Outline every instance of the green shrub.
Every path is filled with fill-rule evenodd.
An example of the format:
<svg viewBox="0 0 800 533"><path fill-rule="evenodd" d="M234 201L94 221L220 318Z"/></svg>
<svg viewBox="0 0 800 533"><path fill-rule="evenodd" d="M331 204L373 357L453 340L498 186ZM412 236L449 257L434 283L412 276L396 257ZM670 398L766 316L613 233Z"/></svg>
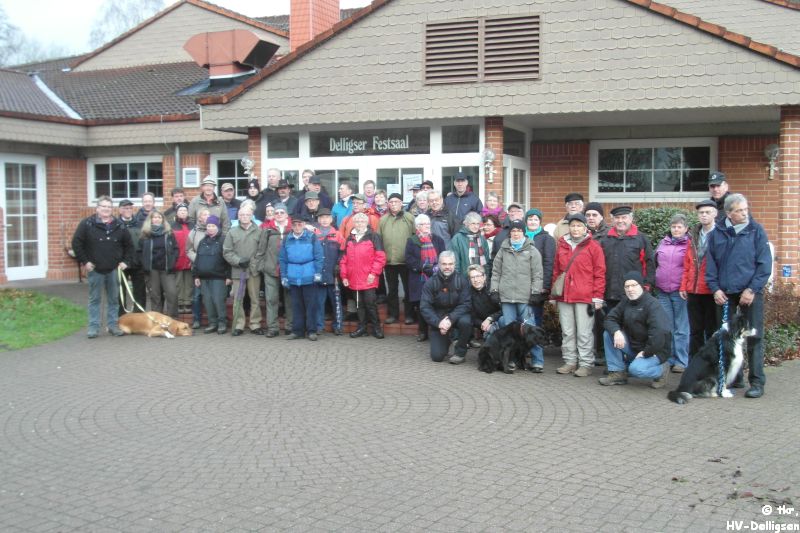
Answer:
<svg viewBox="0 0 800 533"><path fill-rule="evenodd" d="M662 238L669 233L670 227L670 221L673 215L680 213L687 216L688 223L690 228L699 222L695 211L677 207L664 206L638 209L634 213L634 221L640 232L644 233L649 236L654 250Z"/></svg>
<svg viewBox="0 0 800 533"><path fill-rule="evenodd" d="M774 286L772 292L765 292L764 310L764 321L765 327L764 338L765 364L778 365L781 361L800 358L800 299L796 285L789 283L779 283Z"/></svg>

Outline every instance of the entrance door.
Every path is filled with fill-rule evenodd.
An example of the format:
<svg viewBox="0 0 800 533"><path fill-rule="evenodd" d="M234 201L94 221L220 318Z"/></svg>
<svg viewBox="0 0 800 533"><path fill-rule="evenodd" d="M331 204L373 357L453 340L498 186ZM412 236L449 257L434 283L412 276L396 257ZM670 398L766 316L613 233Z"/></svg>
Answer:
<svg viewBox="0 0 800 533"><path fill-rule="evenodd" d="M13 280L43 278L46 274L46 248L47 234L44 219L44 161L33 158L9 156L0 158L0 205L3 209L4 218L3 222L6 274L9 281Z"/></svg>

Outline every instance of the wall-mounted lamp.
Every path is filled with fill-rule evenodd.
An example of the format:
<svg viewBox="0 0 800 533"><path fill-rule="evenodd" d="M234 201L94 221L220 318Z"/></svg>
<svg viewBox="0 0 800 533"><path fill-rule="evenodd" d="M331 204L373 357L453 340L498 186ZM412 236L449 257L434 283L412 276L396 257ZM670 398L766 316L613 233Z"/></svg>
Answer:
<svg viewBox="0 0 800 533"><path fill-rule="evenodd" d="M773 181L775 172L777 169L777 161L780 154L780 147L776 144L771 144L766 146L764 150L764 156L768 159L769 163L768 168L768 179Z"/></svg>
<svg viewBox="0 0 800 533"><path fill-rule="evenodd" d="M494 179L495 170L493 164L496 158L495 152L488 146L487 146L482 154L488 184L489 183L493 183Z"/></svg>

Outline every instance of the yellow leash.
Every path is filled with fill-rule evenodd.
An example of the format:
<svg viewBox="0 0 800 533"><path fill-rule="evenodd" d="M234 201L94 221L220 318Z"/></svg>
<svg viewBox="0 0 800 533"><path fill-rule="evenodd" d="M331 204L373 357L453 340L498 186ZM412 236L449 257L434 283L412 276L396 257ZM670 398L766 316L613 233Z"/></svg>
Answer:
<svg viewBox="0 0 800 533"><path fill-rule="evenodd" d="M133 304L129 310L123 303L122 306L126 313L131 313L135 307L137 308L148 317L150 321L166 329L170 325L160 323L139 304L135 299L132 293L132 290L122 268L118 266L117 272L119 277L122 281L119 285L120 296L119 294L120 302L124 302L123 284Z"/></svg>

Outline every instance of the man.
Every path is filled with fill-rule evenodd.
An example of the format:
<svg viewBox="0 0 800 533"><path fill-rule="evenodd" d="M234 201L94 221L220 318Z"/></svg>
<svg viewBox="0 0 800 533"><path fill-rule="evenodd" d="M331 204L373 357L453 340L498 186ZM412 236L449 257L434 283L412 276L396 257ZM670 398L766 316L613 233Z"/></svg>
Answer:
<svg viewBox="0 0 800 533"><path fill-rule="evenodd" d="M217 195L215 191L216 187L216 181L212 176L208 175L204 179L201 185L201 194L192 199L189 205L189 219L192 224L197 223L197 212L200 207L206 207L209 211L209 215L217 216L220 220L221 225L220 229L225 235L230 228L231 224L225 204Z"/></svg>
<svg viewBox="0 0 800 533"><path fill-rule="evenodd" d="M353 217L359 213L365 213L369 218L369 227L373 232L378 233L378 228L379 218L371 208L367 207L366 202L366 197L362 194L355 194L352 198L352 213L343 219L342 223L339 227L340 234L344 240L347 240L354 226L353 221Z"/></svg>
<svg viewBox="0 0 800 533"><path fill-rule="evenodd" d="M421 185L417 183L411 186L409 190L412 194L412 198L406 207L406 211L410 212L415 208L417 196L421 189Z"/></svg>
<svg viewBox="0 0 800 533"><path fill-rule="evenodd" d="M291 191L294 186L284 179L280 179L277 185L277 202L283 203L287 208L288 212L293 213L297 208L299 202L297 197L293 196Z"/></svg>
<svg viewBox="0 0 800 533"><path fill-rule="evenodd" d="M716 228L708 236L707 248L706 281L718 307L717 317L721 317L726 304L729 318L737 309L744 314L751 327L756 329L756 335L748 338L748 379L750 387L744 396L748 398L760 398L763 394L766 380L763 367L764 354L763 337L764 333L763 292L772 272L772 258L765 229L749 216L749 206L746 198L740 194L730 194L725 200L725 219L716 223ZM736 381L741 384L741 377Z"/></svg>
<svg viewBox="0 0 800 533"><path fill-rule="evenodd" d="M238 220L238 210L241 205L241 201L235 197L235 189L233 184L227 182L222 184L221 189L221 195L226 208L229 220Z"/></svg>
<svg viewBox="0 0 800 533"><path fill-rule="evenodd" d="M686 299L690 329L689 350L689 357L693 356L717 330L716 306L712 292L708 287L705 278L707 259L707 247L709 234L714 230L717 213L716 204L713 200L707 199L696 204L699 223L690 230L691 239L684 260L684 268L679 291L682 298Z"/></svg>
<svg viewBox="0 0 800 533"><path fill-rule="evenodd" d="M338 189L339 199L331 210L330 209L334 221L334 225L338 228L346 217L352 213L353 206L351 185L347 182L341 182ZM373 191L373 202L374 200L374 189Z"/></svg>
<svg viewBox="0 0 800 533"><path fill-rule="evenodd" d="M633 223L633 209L629 206L618 206L611 211L614 225L600 242L603 249L606 263L606 280L605 301L609 312L626 296L623 288L625 273L632 271L637 271L641 273L644 280L644 288L648 291L653 287L655 271L653 260L653 252L650 240L646 235L639 232L637 227Z"/></svg>
<svg viewBox="0 0 800 533"><path fill-rule="evenodd" d="M716 222L724 222L726 217L725 206L725 202L730 193L728 192L729 187L727 182L727 178L725 174L718 171L710 173L708 186L711 197L709 198L715 202L718 212Z"/></svg>
<svg viewBox="0 0 800 533"><path fill-rule="evenodd" d="M584 215L587 221L587 226L594 240L598 240L605 236L608 232L609 228L604 219L604 210L602 204L598 202L588 202L584 209Z"/></svg>
<svg viewBox="0 0 800 533"><path fill-rule="evenodd" d="M429 326L430 357L435 362L441 362L448 353L451 342L451 335L455 330L457 337L454 354L448 361L452 364L464 363L472 332L470 285L465 276L456 272L456 259L454 253L446 250L440 253L438 260L439 269L423 286L420 303L420 313Z"/></svg>
<svg viewBox="0 0 800 533"><path fill-rule="evenodd" d="M266 320L267 328L266 337L271 338L276 337L279 333L279 323L278 319L281 294L281 277L279 259L280 251L286 238L291 230L291 225L285 204L279 203L274 206L275 215L272 220L264 223L264 228L259 238L256 256L257 269L264 274L264 278L266 306ZM284 328L286 335L290 333L293 319L291 301L288 289L283 289L285 306L285 321Z"/></svg>
<svg viewBox="0 0 800 533"><path fill-rule="evenodd" d="M584 207L584 199L582 195L578 193L573 192L566 195L564 199L566 212L563 218L557 222L553 236L557 243L562 236L569 234L569 223L567 219L570 215L583 213Z"/></svg>
<svg viewBox="0 0 800 533"><path fill-rule="evenodd" d="M278 185L281 179L281 173L279 169L275 168L270 168L267 172L267 186L262 191L262 196L263 206L269 203L275 204L278 200ZM256 215L260 220L264 220L263 213L259 210L262 206L257 204Z"/></svg>
<svg viewBox="0 0 800 533"><path fill-rule="evenodd" d="M145 192L141 198L141 202L142 206L137 212L135 217L138 227L142 228L141 227L148 216L153 210L155 206L155 195L151 192Z"/></svg>
<svg viewBox="0 0 800 533"><path fill-rule="evenodd" d="M299 198L301 198L305 192L309 191L308 185L311 177L315 176L315 171L310 169L304 169L301 174L301 179L302 185L300 189L295 195Z"/></svg>
<svg viewBox="0 0 800 533"><path fill-rule="evenodd" d="M166 221L167 221L172 225L175 219L175 213L179 204L187 203L185 197L185 193L182 188L176 187L171 190L172 204L163 214Z"/></svg>
<svg viewBox="0 0 800 533"><path fill-rule="evenodd" d="M373 208L375 205L376 183L372 180L367 180L364 184L363 193L366 199L367 206Z"/></svg>
<svg viewBox="0 0 800 533"><path fill-rule="evenodd" d="M443 240L445 247L448 248L452 237L459 229L456 223L455 218L446 207L441 192L434 190L428 191L429 211L429 216L431 220L431 233L439 237Z"/></svg>
<svg viewBox="0 0 800 533"><path fill-rule="evenodd" d="M117 267L125 270L132 261L133 253L133 245L131 235L123 223L113 217L113 204L111 198L104 195L97 199L96 213L80 222L72 238L72 247L78 260L86 272L89 288L88 317L89 321L87 337L93 339L99 335L101 324L101 316L102 294L105 289L106 295L106 324L109 332L115 336L122 336L123 332L118 326L119 288L118 284Z"/></svg>
<svg viewBox="0 0 800 533"><path fill-rule="evenodd" d="M433 182L429 180L424 180L420 185L420 190L425 191L430 191L434 189L434 187Z"/></svg>
<svg viewBox="0 0 800 533"><path fill-rule="evenodd" d="M305 198L309 192L313 192L317 193L320 203L320 207L332 209L333 205L333 202L327 193L323 190L319 176L311 176L308 181L307 187L307 191L298 197L298 203L294 211L289 211L294 217L298 216L302 204L304 204Z"/></svg>
<svg viewBox="0 0 800 533"><path fill-rule="evenodd" d="M458 226L460 226L465 215L470 212L475 212L479 213L483 210L483 205L480 199L472 192L468 190L468 176L462 172L457 172L454 177L454 185L455 191L448 194L445 200L445 204L454 217Z"/></svg>
<svg viewBox="0 0 800 533"><path fill-rule="evenodd" d="M399 314L399 287L398 278L402 282L404 294L403 304L404 308L405 324L409 325L414 323L413 312L408 297L408 272L405 261L405 252L408 239L415 234L414 216L403 210L402 196L398 193L392 193L388 200L389 211L380 219L378 232L382 239L386 258L386 265L383 271L386 277L387 295L387 317L383 323L392 324L398 320Z"/></svg>
<svg viewBox="0 0 800 533"><path fill-rule="evenodd" d="M606 317L604 334L606 363L609 371L608 376L598 379L601 386L626 385L628 376L644 379L652 379L650 386L659 389L666 385L669 368L667 361L671 353L671 324L659 302L644 289L642 275L638 269L624 274L624 284L625 300L621 301Z"/></svg>
<svg viewBox="0 0 800 533"><path fill-rule="evenodd" d="M343 314L341 293L337 285L337 280L339 272L339 262L345 241L333 226L333 217L329 209L322 208L319 212L316 235L322 247L323 257L323 265L321 275L321 280L317 285L317 333L324 331L325 323L325 305L329 300L333 313L333 330L335 335L342 336Z"/></svg>
<svg viewBox="0 0 800 533"><path fill-rule="evenodd" d="M303 197L294 199L298 202L293 215L293 218L298 218L308 220L311 224L315 224L318 222L318 218L321 207L320 206L319 193L312 191L307 191ZM304 199L302 208L299 203L299 199Z"/></svg>
<svg viewBox="0 0 800 533"><path fill-rule="evenodd" d="M261 231L253 222L253 212L250 205L246 204L239 209L238 214L239 225L230 229L225 238L223 245L223 257L232 267L234 303L234 319L232 336L240 336L243 332L245 325L244 311L242 307L245 289L250 299L250 312L249 323L251 334L262 335L263 331L260 326L261 316L259 295L260 283L260 277L255 258L258 246Z"/></svg>
<svg viewBox="0 0 800 533"><path fill-rule="evenodd" d="M292 230L284 242L280 250L279 259L282 286L290 291L290 300L293 311L292 333L287 340L301 339L307 337L311 341L317 341L317 289L316 284L322 281L321 276L324 258L322 248L320 243L314 234L305 228L308 221L295 218L292 222Z"/></svg>
<svg viewBox="0 0 800 533"><path fill-rule="evenodd" d="M144 309L146 309L146 296L147 292L146 283L146 273L141 269L140 260L136 252L138 245L141 232L141 228L137 224L136 220L133 215L133 202L128 199L125 199L119 202L119 220L130 233L132 241L132 250L131 261L125 271L125 275L129 282L134 300ZM140 311L130 299L130 294L125 290L123 291L124 301L119 301L119 314L125 314L125 306L132 312Z"/></svg>
<svg viewBox="0 0 800 533"><path fill-rule="evenodd" d="M522 221L525 216L525 212L520 204L515 202L511 202L506 210L508 214L503 224L503 229L496 235L492 245L491 256L493 258L497 255L503 243L508 237L511 223L517 221Z"/></svg>

